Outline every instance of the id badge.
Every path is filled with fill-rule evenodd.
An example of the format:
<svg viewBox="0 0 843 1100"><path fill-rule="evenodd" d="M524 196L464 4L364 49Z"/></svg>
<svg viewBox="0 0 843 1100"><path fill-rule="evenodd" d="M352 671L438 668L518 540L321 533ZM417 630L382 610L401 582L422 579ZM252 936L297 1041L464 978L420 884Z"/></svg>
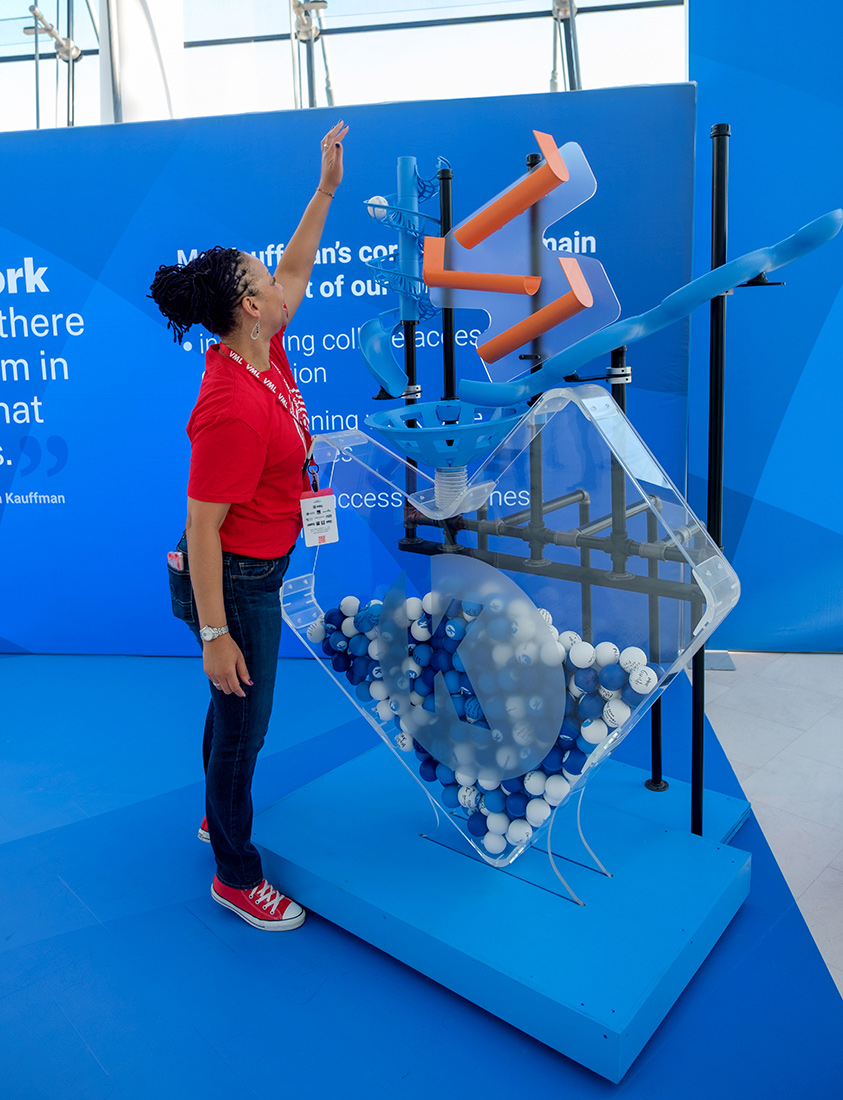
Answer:
<svg viewBox="0 0 843 1100"><path fill-rule="evenodd" d="M336 500L332 489L323 489L313 492L303 492L300 503L303 522L303 532L306 546L311 547L338 542L338 531L336 513Z"/></svg>

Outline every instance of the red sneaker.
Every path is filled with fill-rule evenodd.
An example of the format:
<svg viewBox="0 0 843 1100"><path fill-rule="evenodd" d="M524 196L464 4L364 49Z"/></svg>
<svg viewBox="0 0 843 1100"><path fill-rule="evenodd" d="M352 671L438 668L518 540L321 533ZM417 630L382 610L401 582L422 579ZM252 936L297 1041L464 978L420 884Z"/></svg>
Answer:
<svg viewBox="0 0 843 1100"><path fill-rule="evenodd" d="M297 928L304 922L306 914L302 907L275 889L264 878L256 887L249 889L238 889L225 886L215 875L211 889L212 897L220 904L233 911L252 926L266 930L287 930Z"/></svg>
<svg viewBox="0 0 843 1100"><path fill-rule="evenodd" d="M198 839L206 843L210 843L210 837L207 825L207 818L205 815L198 830Z"/></svg>

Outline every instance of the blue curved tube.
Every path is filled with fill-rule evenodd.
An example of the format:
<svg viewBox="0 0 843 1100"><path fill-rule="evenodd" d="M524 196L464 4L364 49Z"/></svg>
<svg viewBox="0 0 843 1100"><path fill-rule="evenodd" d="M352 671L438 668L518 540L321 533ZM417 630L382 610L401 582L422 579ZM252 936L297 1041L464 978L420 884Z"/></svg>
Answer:
<svg viewBox="0 0 843 1100"><path fill-rule="evenodd" d="M459 387L459 398L479 406L500 406L523 402L563 382L565 377L599 356L652 334L682 318L704 303L763 273L775 270L812 251L836 236L843 225L843 210L837 209L814 220L777 244L748 253L708 272L669 295L657 306L642 314L616 322L547 360L537 372L517 381L498 383L464 380Z"/></svg>

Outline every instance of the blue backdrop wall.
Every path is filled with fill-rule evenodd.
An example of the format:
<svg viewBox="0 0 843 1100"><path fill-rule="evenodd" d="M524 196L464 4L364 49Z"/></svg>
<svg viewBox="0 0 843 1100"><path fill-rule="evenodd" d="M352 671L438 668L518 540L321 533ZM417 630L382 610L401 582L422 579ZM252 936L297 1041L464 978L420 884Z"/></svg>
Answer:
<svg viewBox="0 0 843 1100"><path fill-rule="evenodd" d="M193 330L179 349L147 293L155 268L217 243L259 252L271 267L317 182L319 140L336 115L322 110L2 135L0 190L0 649L7 652L174 654L193 652L191 636L169 613L165 558L182 531L188 459L185 425L200 382L208 333ZM397 303L395 297L379 291L363 262L379 245L384 253L397 238L366 214L365 198L395 191L397 156L415 155L422 175L434 175L438 154L453 166L456 222L523 173L526 155L534 151L533 127L581 144L599 182L596 196L546 235L555 239L591 237L627 315L646 309L690 278L695 89L684 85L498 99L389 105L347 109L346 178L333 206L310 291L289 332L289 355L317 431L362 426L377 389L355 345L358 325ZM635 348L629 414L675 481L684 483L688 328L683 322ZM442 395L436 322L425 325L419 366L426 399ZM483 315L460 312L458 374L480 377L483 369L472 346ZM374 587L367 562L349 562L347 590L364 594ZM306 554L296 552L290 575L306 571Z"/></svg>
<svg viewBox="0 0 843 1100"><path fill-rule="evenodd" d="M725 466L724 549L742 579L741 601L711 642L717 647L738 649L823 651L843 649L843 492L839 474L841 399L838 376L843 329L843 240L839 239L771 277L787 281L784 287L736 290L727 305L727 405ZM784 0L763 4L735 4L725 0L690 0L690 74L699 86L695 275L705 270L709 261L710 129L716 123L730 123L729 258L780 239L823 212L843 205L843 86L838 75L843 13L835 0L819 0L798 10ZM692 323L690 499L700 515L705 516L707 361L707 317L700 310Z"/></svg>

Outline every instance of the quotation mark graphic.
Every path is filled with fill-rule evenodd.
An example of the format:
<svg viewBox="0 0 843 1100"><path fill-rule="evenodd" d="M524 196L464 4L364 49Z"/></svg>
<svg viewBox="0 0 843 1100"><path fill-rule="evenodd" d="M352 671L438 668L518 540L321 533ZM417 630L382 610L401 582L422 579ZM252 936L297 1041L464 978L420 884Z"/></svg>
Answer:
<svg viewBox="0 0 843 1100"><path fill-rule="evenodd" d="M41 445L38 440L30 435L19 440L19 448L22 455L29 461L19 469L20 476L27 476L35 472L41 464L43 455ZM46 471L48 477L57 474L65 467L68 457L68 447L66 441L60 436L49 436L46 441L46 449L56 461Z"/></svg>

